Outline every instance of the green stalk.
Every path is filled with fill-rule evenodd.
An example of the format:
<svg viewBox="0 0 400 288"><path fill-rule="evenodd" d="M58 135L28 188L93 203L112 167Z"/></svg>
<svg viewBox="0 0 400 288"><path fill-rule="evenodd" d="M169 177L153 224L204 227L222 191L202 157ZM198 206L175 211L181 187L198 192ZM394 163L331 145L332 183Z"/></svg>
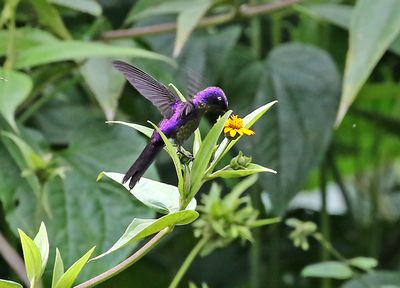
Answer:
<svg viewBox="0 0 400 288"><path fill-rule="evenodd" d="M320 216L321 230L323 238L326 242L329 242L330 236L330 229L329 216L327 212L327 193L326 189L327 185L327 171L326 167L325 160L320 169L320 188L322 203L321 211ZM324 244L322 246L323 248L321 252L321 262L327 261L330 259L329 255L329 251ZM321 283L323 288L331 288L331 281L327 278L323 278Z"/></svg>
<svg viewBox="0 0 400 288"><path fill-rule="evenodd" d="M197 256L208 241L210 239L207 237L203 237L193 248L189 254L186 258L182 265L169 286L169 288L175 288L178 286L184 275L187 271L191 264Z"/></svg>
<svg viewBox="0 0 400 288"><path fill-rule="evenodd" d="M261 258L262 250L262 235L260 229L254 229L253 235L254 241L250 249L250 281L251 287L256 288L261 288L261 270L262 256ZM261 211L262 209L262 204L260 200L260 194L261 192L256 185L251 190L251 199L253 204L254 202L254 207Z"/></svg>
<svg viewBox="0 0 400 288"><path fill-rule="evenodd" d="M160 241L163 238L172 231L172 227L167 227L159 232L142 247L131 256L119 264L101 274L94 277L74 287L75 288L80 288L93 287L113 277L126 269L135 263L139 260L155 247Z"/></svg>

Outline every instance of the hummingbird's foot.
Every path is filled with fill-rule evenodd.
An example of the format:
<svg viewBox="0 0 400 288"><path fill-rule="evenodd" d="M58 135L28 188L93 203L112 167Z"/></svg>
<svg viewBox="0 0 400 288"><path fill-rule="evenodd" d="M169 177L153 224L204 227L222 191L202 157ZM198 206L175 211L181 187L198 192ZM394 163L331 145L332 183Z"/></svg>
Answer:
<svg viewBox="0 0 400 288"><path fill-rule="evenodd" d="M194 156L188 151L183 148L182 146L178 146L177 149L177 151L180 156L180 158L181 162L187 164L188 162L192 162L194 160Z"/></svg>

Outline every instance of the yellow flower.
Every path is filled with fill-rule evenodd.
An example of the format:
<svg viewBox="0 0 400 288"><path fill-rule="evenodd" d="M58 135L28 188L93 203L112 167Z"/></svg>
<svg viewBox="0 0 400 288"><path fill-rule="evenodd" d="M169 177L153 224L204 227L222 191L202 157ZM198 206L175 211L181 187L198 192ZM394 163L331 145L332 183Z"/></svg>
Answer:
<svg viewBox="0 0 400 288"><path fill-rule="evenodd" d="M245 128L244 127L244 120L236 115L232 115L226 122L224 126L224 132L226 137L234 139L240 136L244 135L248 135L250 136L255 134L255 132L249 129Z"/></svg>

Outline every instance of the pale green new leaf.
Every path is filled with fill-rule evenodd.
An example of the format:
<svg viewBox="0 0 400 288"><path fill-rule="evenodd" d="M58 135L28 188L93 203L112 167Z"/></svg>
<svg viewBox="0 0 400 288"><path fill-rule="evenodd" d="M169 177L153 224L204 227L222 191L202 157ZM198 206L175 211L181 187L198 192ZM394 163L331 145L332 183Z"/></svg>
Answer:
<svg viewBox="0 0 400 288"><path fill-rule="evenodd" d="M136 130L140 132L146 136L150 138L152 135L154 130L150 128L139 124L131 123L120 121L108 121L105 123L115 124L119 124L127 126Z"/></svg>
<svg viewBox="0 0 400 288"><path fill-rule="evenodd" d="M101 5L94 0L50 0L50 2L58 5L73 9L82 12L90 14L94 16L100 16L102 13L102 9Z"/></svg>
<svg viewBox="0 0 400 288"><path fill-rule="evenodd" d="M341 101L336 121L336 125L340 124L347 111L365 82L378 62L390 45L400 33L400 1L396 0L384 0L380 1L370 0L358 0L351 18L350 29L350 40L347 56L343 82Z"/></svg>
<svg viewBox="0 0 400 288"><path fill-rule="evenodd" d="M173 161L178 179L178 187L181 197L183 197L184 181L182 171L182 166L179 158L177 154L176 150L168 139L160 129L153 123L149 121L148 121L157 131L159 133L165 144L165 149L170 156Z"/></svg>
<svg viewBox="0 0 400 288"><path fill-rule="evenodd" d="M21 242L26 270L29 281L33 284L41 278L42 272L42 262L40 252L34 241L21 230L19 228L18 230L21 240Z"/></svg>
<svg viewBox="0 0 400 288"><path fill-rule="evenodd" d="M177 225L183 225L188 224L194 221L199 216L198 212L191 210L183 210L185 211L180 211L166 215L158 219L143 219L135 218L118 241L106 252L93 259L98 259L107 255L127 245L135 242L150 235L154 234L162 230L167 227Z"/></svg>
<svg viewBox="0 0 400 288"><path fill-rule="evenodd" d="M22 288L24 287L20 284L12 281L0 279L0 288Z"/></svg>
<svg viewBox="0 0 400 288"><path fill-rule="evenodd" d="M49 253L49 244L47 232L45 224L41 222L40 228L36 236L35 235L34 241L39 250L41 257L42 269L42 273L43 273L46 267L48 259Z"/></svg>
<svg viewBox="0 0 400 288"><path fill-rule="evenodd" d="M90 58L97 57L120 57L125 56L151 59L164 61L173 64L172 60L166 56L135 47L127 47L111 45L98 42L70 41L58 41L58 42L37 46L24 50L19 53L15 64L17 68L26 68L57 62L71 60L81 60L90 57Z"/></svg>
<svg viewBox="0 0 400 288"><path fill-rule="evenodd" d="M271 169L264 167L263 166L251 163L246 168L234 170L228 165L223 168L222 169L215 172L208 176L207 179L222 178L236 178L248 176L253 174L267 172L276 174L277 172Z"/></svg>
<svg viewBox="0 0 400 288"><path fill-rule="evenodd" d="M25 74L19 72L9 71L0 68L0 112L2 115L13 128L15 130L17 130L17 126L14 117L15 112L18 106L26 99L30 92L32 88L32 79Z"/></svg>
<svg viewBox="0 0 400 288"><path fill-rule="evenodd" d="M64 39L70 39L71 37L68 31L63 22L61 17L56 9L50 4L49 4L48 0L30 0L30 1L34 8L38 16L39 22L44 25L50 28L59 36Z"/></svg>
<svg viewBox="0 0 400 288"><path fill-rule="evenodd" d="M71 266L60 278L55 286L57 288L71 288L75 280L81 271L88 261L95 248L96 247L93 247L84 255Z"/></svg>
<svg viewBox="0 0 400 288"><path fill-rule="evenodd" d="M224 127L225 123L233 111L229 110L223 115L211 129L203 141L201 146L198 152L196 157L193 162L191 176L191 190L189 194L190 199L196 194L200 188L207 169L208 165L213 154L214 149L216 146L219 137Z"/></svg>
<svg viewBox="0 0 400 288"><path fill-rule="evenodd" d="M175 186L142 177L137 183L133 189L130 189L128 183L122 184L123 174L112 172L103 172L98 175L98 180L102 178L103 174L126 188L131 193L141 202L148 207L156 210L161 213L167 214L179 211L180 195L177 187ZM196 207L196 200L192 199L187 208L187 210L194 210Z"/></svg>
<svg viewBox="0 0 400 288"><path fill-rule="evenodd" d="M353 272L349 266L341 262L335 261L325 261L327 262L322 262L309 265L304 268L301 273L303 277L307 277L328 278L339 279L344 280L342 279L347 279L353 276Z"/></svg>
<svg viewBox="0 0 400 288"><path fill-rule="evenodd" d="M61 277L64 273L64 266L62 258L58 248L56 248L56 253L53 271L52 284L52 288L55 288L57 283Z"/></svg>

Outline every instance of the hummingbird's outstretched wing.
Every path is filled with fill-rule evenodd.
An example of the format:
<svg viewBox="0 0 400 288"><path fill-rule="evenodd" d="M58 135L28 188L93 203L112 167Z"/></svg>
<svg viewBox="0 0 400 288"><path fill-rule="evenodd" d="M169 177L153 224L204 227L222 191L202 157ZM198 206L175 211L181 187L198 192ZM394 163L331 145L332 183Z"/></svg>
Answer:
<svg viewBox="0 0 400 288"><path fill-rule="evenodd" d="M113 61L113 66L122 73L129 82L134 87L147 99L152 102L153 105L156 106L161 113L165 118L169 118L173 115L173 110L172 106L178 101L180 101L167 87L143 71L127 63L120 61Z"/></svg>

